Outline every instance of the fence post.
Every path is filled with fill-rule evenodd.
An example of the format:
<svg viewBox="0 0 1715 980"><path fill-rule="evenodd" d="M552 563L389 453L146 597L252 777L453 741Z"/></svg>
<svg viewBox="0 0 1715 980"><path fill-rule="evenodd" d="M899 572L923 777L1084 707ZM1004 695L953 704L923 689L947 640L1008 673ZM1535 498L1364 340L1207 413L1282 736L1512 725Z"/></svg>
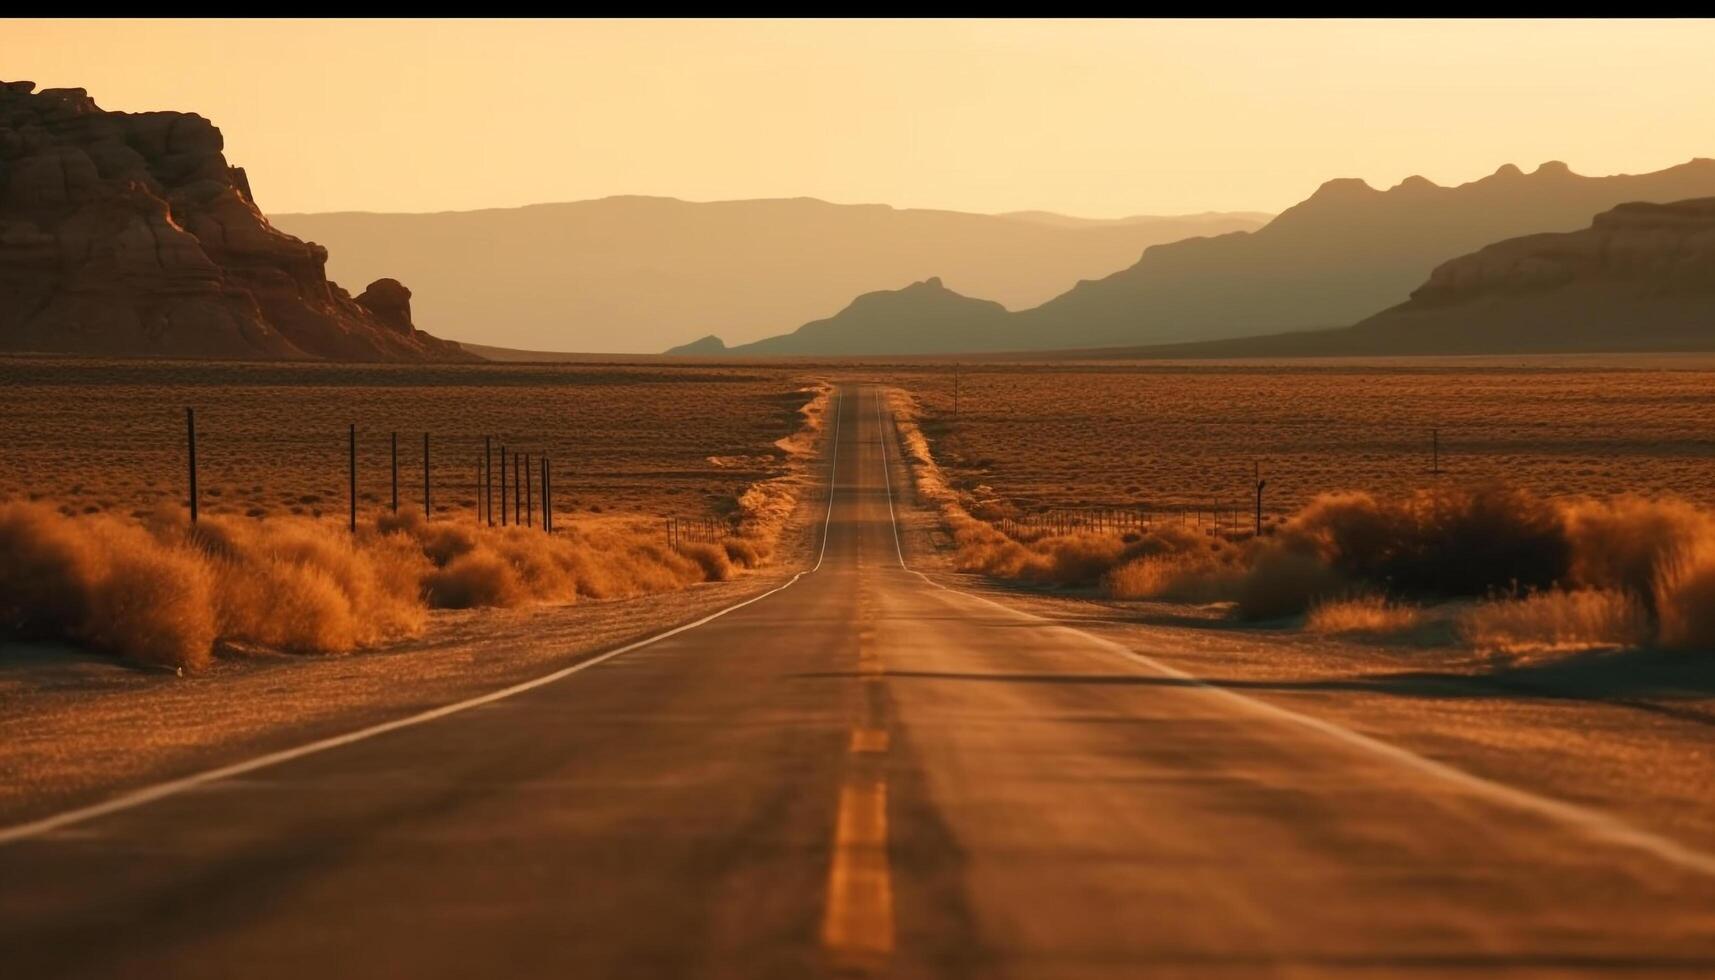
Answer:
<svg viewBox="0 0 1715 980"><path fill-rule="evenodd" d="M494 527L493 502L493 482L491 436L484 436L483 486L479 495L480 509L485 517L489 527Z"/></svg>
<svg viewBox="0 0 1715 980"><path fill-rule="evenodd" d="M1260 476L1260 462L1255 462L1254 467L1256 500L1255 501L1255 536L1259 538L1262 536L1262 516L1263 494L1266 483Z"/></svg>
<svg viewBox="0 0 1715 980"><path fill-rule="evenodd" d="M552 525L551 498L548 457L544 456L540 459L541 479L541 493L543 520L542 527L545 533L552 533Z"/></svg>
<svg viewBox="0 0 1715 980"><path fill-rule="evenodd" d="M532 495L532 484L531 469L527 453L524 458L524 481L526 527L534 527L534 503Z"/></svg>
<svg viewBox="0 0 1715 980"><path fill-rule="evenodd" d="M500 476L500 485L499 489L501 502L500 523L501 528L507 526L508 514L507 487L507 451L505 445L500 445L499 450Z"/></svg>
<svg viewBox="0 0 1715 980"><path fill-rule="evenodd" d="M349 497L349 531L355 535L357 506L356 491L356 461L355 438L355 423L350 423L349 428L348 457Z"/></svg>
<svg viewBox="0 0 1715 980"><path fill-rule="evenodd" d="M425 432L423 436L423 479L424 501L424 515L426 520L431 517L430 475L430 443L429 434Z"/></svg>
<svg viewBox="0 0 1715 980"><path fill-rule="evenodd" d="M397 430L390 432L391 474L391 512L396 515L398 511L398 449Z"/></svg>
<svg viewBox="0 0 1715 980"><path fill-rule="evenodd" d="M190 522L194 525L198 520L198 506L196 440L194 417L194 409L187 407L186 412L188 452L189 498L189 508Z"/></svg>
<svg viewBox="0 0 1715 980"><path fill-rule="evenodd" d="M1432 429L1432 474L1439 475L1439 450L1438 429Z"/></svg>

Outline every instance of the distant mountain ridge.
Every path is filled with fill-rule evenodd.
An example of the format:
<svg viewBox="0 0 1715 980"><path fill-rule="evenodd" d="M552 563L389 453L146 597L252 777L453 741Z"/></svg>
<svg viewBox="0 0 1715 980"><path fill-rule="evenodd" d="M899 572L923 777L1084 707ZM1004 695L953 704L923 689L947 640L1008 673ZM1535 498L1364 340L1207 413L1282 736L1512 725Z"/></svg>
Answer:
<svg viewBox="0 0 1715 980"><path fill-rule="evenodd" d="M897 290L876 291L858 297L836 315L806 324L792 333L730 348L712 335L665 352L670 355L793 355L856 356L901 353L953 353L987 343L990 333L1004 326L1008 313L999 303L967 297L946 288L939 278L930 278Z"/></svg>
<svg viewBox="0 0 1715 980"><path fill-rule="evenodd" d="M1056 216L1056 220L869 205L844 205L803 198L696 203L657 197L622 196L589 201L431 214L273 214L277 227L329 245L334 275L357 280L379 269L413 284L415 309L450 333L486 344L536 350L659 350L712 332L738 343L755 340L837 311L854 296L940 275L954 289L1017 307L1040 304L1079 280L1125 268L1151 244L1260 226L1254 217L1135 218L1111 222Z"/></svg>
<svg viewBox="0 0 1715 980"><path fill-rule="evenodd" d="M1082 283L1058 298L1020 314L1013 339L1029 347L1091 347L1210 339L1347 324L1399 303L1436 265L1496 241L1532 233L1570 231L1586 225L1593 215L1629 201L1663 202L1715 195L1715 160L1699 159L1662 171L1637 176L1583 177L1558 162L1546 163L1528 175L1509 165L1478 181L1442 188L1419 176L1381 192L1358 180L1329 180L1307 200L1287 210L1261 229L1150 247L1134 266L1100 280Z"/></svg>
<svg viewBox="0 0 1715 980"><path fill-rule="evenodd" d="M1439 265L1407 301L1343 329L1290 333L1170 346L1067 352L1067 356L1134 358L1447 355L1684 351L1715 351L1715 197L1666 203L1625 203L1596 216L1586 228L1571 232L1535 234L1501 241Z"/></svg>
<svg viewBox="0 0 1715 980"><path fill-rule="evenodd" d="M1452 188L1414 176L1383 192L1357 179L1328 180L1311 197L1254 232L1234 232L1151 246L1133 266L1098 280L1084 281L1041 306L1012 313L970 335L972 352L1131 348L1191 343L1347 325L1401 303L1439 264L1497 241L1528 234L1572 231L1589 223L1592 216L1630 201L1665 202L1715 195L1715 160L1701 158L1651 174L1584 178L1557 161L1544 164L1529 175L1508 164L1487 177ZM901 347L876 353L910 354L945 350L930 319L894 328ZM854 347L852 340L830 341L829 346Z"/></svg>

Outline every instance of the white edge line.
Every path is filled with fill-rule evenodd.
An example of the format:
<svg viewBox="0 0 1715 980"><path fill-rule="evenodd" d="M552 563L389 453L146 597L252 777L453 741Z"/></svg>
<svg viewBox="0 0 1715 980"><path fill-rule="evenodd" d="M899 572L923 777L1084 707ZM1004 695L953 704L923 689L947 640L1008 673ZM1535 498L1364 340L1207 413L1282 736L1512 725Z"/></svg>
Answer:
<svg viewBox="0 0 1715 980"><path fill-rule="evenodd" d="M16 825L0 828L0 846L123 811L128 810L205 785L435 720L545 686L619 656L688 631L787 589L809 572L799 571L784 583L768 591L719 610L690 623L636 641L540 677L493 692L402 718L124 793L109 800ZM828 504L821 552L825 553L834 499L833 469L831 465ZM830 455L837 462L839 424L838 413ZM820 569L820 556L813 570Z"/></svg>
<svg viewBox="0 0 1715 980"><path fill-rule="evenodd" d="M880 439L883 469L890 517L899 565L903 569L910 570L904 560L891 489L891 476L886 444L887 438L887 414L883 410L885 399L885 392L878 393L878 422L880 426Z"/></svg>
<svg viewBox="0 0 1715 980"><path fill-rule="evenodd" d="M829 535L835 489L835 476L837 472L837 460L838 444L844 395L836 392L834 400L835 426L829 452L830 462L829 489L827 511L824 523L824 534L822 544L815 564L809 571L819 571L824 559Z"/></svg>
<svg viewBox="0 0 1715 980"><path fill-rule="evenodd" d="M944 585L918 570L906 569L937 589L989 604L1013 616L1039 622L1087 640L1163 676L1181 680L1210 695L1222 698L1251 712L1302 727L1463 788L1479 796L1556 820L1574 828L1591 838L1641 851L1690 871L1715 876L1715 855L1631 824L1611 814L1596 809L1541 795L1469 772L1331 722L1240 693L1161 662L1126 645L974 593ZM889 475L889 508L892 517L892 501ZM897 549L899 537L896 518L894 528ZM882 434L885 472L885 429Z"/></svg>

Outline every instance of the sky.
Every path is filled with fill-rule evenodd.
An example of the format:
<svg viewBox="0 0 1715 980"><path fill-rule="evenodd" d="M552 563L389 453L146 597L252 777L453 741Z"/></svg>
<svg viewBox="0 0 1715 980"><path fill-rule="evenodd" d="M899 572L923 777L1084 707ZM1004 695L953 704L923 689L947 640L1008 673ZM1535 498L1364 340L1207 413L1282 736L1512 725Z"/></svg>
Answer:
<svg viewBox="0 0 1715 980"><path fill-rule="evenodd" d="M992 212L1037 208L1088 217L1288 208L1331 177L1360 177L1381 188L1417 173L1444 185L1476 179L1511 161L1527 169L1554 158L1587 175L1651 171L1715 152L1715 21L806 21L0 21L0 64L9 79L84 88L106 109L197 111L218 123L265 211L442 211L643 194L698 200L807 196L833 201Z"/></svg>

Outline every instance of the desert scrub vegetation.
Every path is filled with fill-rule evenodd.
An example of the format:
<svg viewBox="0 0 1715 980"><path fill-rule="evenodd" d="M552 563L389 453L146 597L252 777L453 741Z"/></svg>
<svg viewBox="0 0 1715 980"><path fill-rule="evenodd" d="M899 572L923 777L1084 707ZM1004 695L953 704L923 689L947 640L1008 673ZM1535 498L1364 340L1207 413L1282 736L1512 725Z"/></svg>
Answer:
<svg viewBox="0 0 1715 980"><path fill-rule="evenodd" d="M1413 605L1392 600L1380 595L1370 594L1341 599L1333 598L1320 601L1311 607L1306 617L1305 630L1314 633L1375 638L1401 636L1416 628L1422 620L1422 611Z"/></svg>
<svg viewBox="0 0 1715 980"><path fill-rule="evenodd" d="M1390 496L1353 491L1318 494L1259 538L1246 534L1214 534L1169 523L1122 535L1032 530L1005 533L993 521L1010 513L1007 501L986 486L957 490L936 461L920 426L918 407L908 393L894 391L889 399L919 494L937 508L954 541L956 568L1043 586L1095 589L1110 597L1196 603L1228 603L1239 619L1264 620L1307 615L1307 627L1326 633L1393 633L1409 630L1412 604L1454 599L1482 600L1457 623L1460 636L1479 648L1511 652L1590 646L1652 646L1715 651L1715 513L1674 497L1548 498L1528 489L1493 483L1436 487Z"/></svg>
<svg viewBox="0 0 1715 980"><path fill-rule="evenodd" d="M736 532L722 540L668 547L656 523L621 518L571 521L551 536L531 527L479 528L467 520L427 520L414 511L383 515L351 534L333 522L297 517L208 516L192 526L181 508L161 505L140 520L103 513L69 515L46 502L0 502L0 630L18 637L61 638L142 662L194 668L207 664L217 647L339 654L421 634L433 609L501 607L633 596L725 579L768 562L806 479L801 466L748 487L736 500ZM826 411L829 389L823 385L807 393L790 453L804 459L812 452Z"/></svg>
<svg viewBox="0 0 1715 980"><path fill-rule="evenodd" d="M1427 483L1504 481L1541 495L1615 496L1643 488L1715 507L1715 483L1709 479L1709 418L1715 404L1714 359L1704 356L1639 357L1362 360L1335 364L1292 361L1254 363L1134 362L965 364L961 373L958 421L953 424L951 370L898 381L915 396L938 460L959 483L981 482L1028 510L1073 506L1126 507L1146 498L1157 507L1248 508L1253 459L1262 456L1269 515L1294 513L1324 491L1361 490L1383 498L1405 497ZM1432 475L1432 428L1439 431L1441 473Z"/></svg>

